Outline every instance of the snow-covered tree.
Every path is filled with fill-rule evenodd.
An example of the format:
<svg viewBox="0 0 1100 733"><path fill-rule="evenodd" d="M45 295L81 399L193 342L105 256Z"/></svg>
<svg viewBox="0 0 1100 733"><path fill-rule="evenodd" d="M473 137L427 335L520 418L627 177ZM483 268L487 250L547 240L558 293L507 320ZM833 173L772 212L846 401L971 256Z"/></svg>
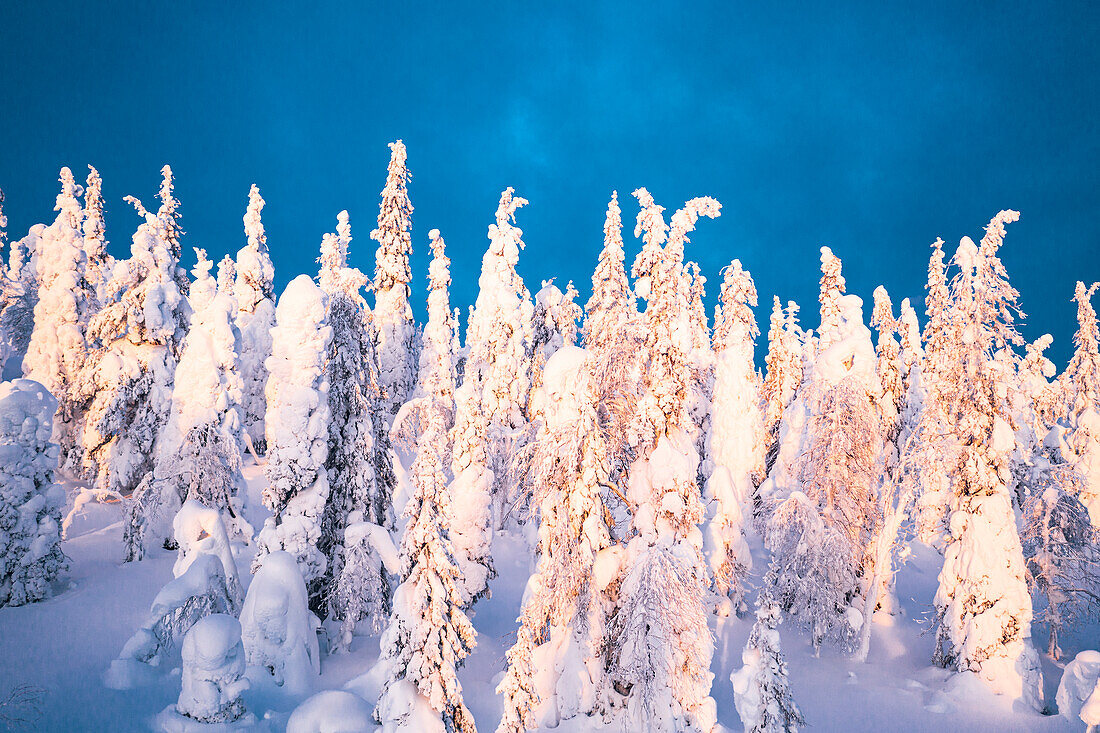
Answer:
<svg viewBox="0 0 1100 733"><path fill-rule="evenodd" d="M821 273L819 298L820 308L820 326L818 330L818 337L820 341L820 348L825 349L832 345L839 337L840 316L839 299L845 294L846 284L842 272L842 261L827 247L820 247Z"/></svg>
<svg viewBox="0 0 1100 733"><path fill-rule="evenodd" d="M479 293L467 324L467 353L462 384L457 390L452 465L453 480L451 491L455 510L454 543L470 599L485 593L491 570L490 549L492 527L501 527L521 500L515 489L522 471L514 464L527 434L525 411L529 388L533 304L529 293L515 269L523 243L521 230L513 224L515 211L527 203L509 188L502 193L495 221L489 228L490 247L483 258Z"/></svg>
<svg viewBox="0 0 1100 733"><path fill-rule="evenodd" d="M633 512L631 523L635 535L627 549L619 605L612 619L612 648L617 650L611 664L612 680L630 692L624 702L631 725L656 729L710 729L714 724L714 700L709 697L713 640L706 625L706 588L709 583L699 527L705 514L698 483L700 458L696 441L702 429L690 412L692 392L700 389L697 354L691 326L693 298L684 263L684 246L699 217L717 218L721 206L713 198L693 198L674 214L664 247L654 244L666 237L660 208L644 188L634 192L641 205L635 235L645 233L643 249L634 268L647 296L644 350L644 394L638 406L637 419L642 439L638 457L631 466L626 496Z"/></svg>
<svg viewBox="0 0 1100 733"><path fill-rule="evenodd" d="M249 191L249 202L244 218L244 228L248 244L237 252L235 293L237 304L236 324L241 334L241 346L239 354L240 371L243 380L242 417L244 431L256 452L266 452L266 439L264 421L266 410L265 388L268 377L265 361L271 353L271 330L275 323L274 268L268 249L261 214L265 203L254 183Z"/></svg>
<svg viewBox="0 0 1100 733"><path fill-rule="evenodd" d="M620 688L628 689L624 722L624 729L655 731L709 731L714 729L717 717L715 703L709 695L713 674L709 671L714 645L707 623L708 615L702 600L706 592L706 579L692 564L692 558L679 556L675 549L631 542L620 592L620 606L611 620L610 675Z"/></svg>
<svg viewBox="0 0 1100 733"><path fill-rule="evenodd" d="M609 350L622 343L628 338L638 314L636 300L628 281L624 266L625 256L622 235L621 211L617 197L617 192L613 192L607 211L604 227L604 244L592 277L592 295L585 307L584 324L584 347L591 353Z"/></svg>
<svg viewBox="0 0 1100 733"><path fill-rule="evenodd" d="M785 312L778 296L773 296L773 305L768 334L768 352L766 358L766 375L761 388L761 400L764 412L764 428L766 439L766 467L769 472L776 459L780 424L783 416L794 397L803 377L802 351L797 323L797 305L791 300Z"/></svg>
<svg viewBox="0 0 1100 733"><path fill-rule="evenodd" d="M408 521L401 543L401 583L395 591L393 616L383 636L381 664L388 670L375 713L385 729L399 729L475 733L474 719L462 700L462 687L457 676L457 668L476 644L476 632L462 609L466 599L451 539L452 515L443 455L446 444L446 387L434 389L423 398L427 401L421 416L422 429L411 471L413 495L403 514ZM436 361L430 367L444 373L447 364ZM436 385L446 381L444 376L437 372Z"/></svg>
<svg viewBox="0 0 1100 733"><path fill-rule="evenodd" d="M888 440L895 440L900 429L900 420L904 404L905 391L902 372L901 347L894 335L900 330L900 325L894 317L892 303L889 295L883 286L878 286L874 292L874 305L872 313L871 324L878 331L876 348L878 359L876 367L880 388L880 395L877 399Z"/></svg>
<svg viewBox="0 0 1100 733"><path fill-rule="evenodd" d="M43 599L48 595L51 582L68 564L60 544L60 511L65 499L63 491L54 483L53 472L57 464L58 446L50 441L56 401L42 384L29 380L19 379L0 384L0 452L4 459L0 467L0 599L0 606L17 606Z"/></svg>
<svg viewBox="0 0 1100 733"><path fill-rule="evenodd" d="M224 513L228 524L237 534L251 541L252 530L242 516L236 495L245 488L241 467L241 419L242 380L239 374L237 352L241 338L234 322L237 307L232 291L232 279L224 262L219 274L224 286L220 290L210 272L212 266L204 250L196 248L197 262L193 272L195 280L190 289L191 323L176 370L168 421L157 442L154 470L135 491L134 501L138 509L130 514L131 521L137 523L128 530L135 543L143 542L150 525L164 524L185 500L195 499Z"/></svg>
<svg viewBox="0 0 1100 733"><path fill-rule="evenodd" d="M288 284L279 300L272 337L272 353L265 363L270 374L266 390L267 412L264 420L269 454L265 470L269 483L263 494L264 505L272 512L259 536L258 553L252 568L258 569L269 552L284 550L295 556L307 584L323 576L327 565L326 557L318 548L323 513L330 494L326 468L330 437L329 380L324 369L332 338L332 329L328 322L328 296L306 275L300 275Z"/></svg>
<svg viewBox="0 0 1100 733"><path fill-rule="evenodd" d="M793 697L787 675L787 665L780 647L780 637L777 627L782 621L779 604L763 593L757 600L756 619L742 654L743 666L731 675L735 699L735 706L747 733L795 733L805 720Z"/></svg>
<svg viewBox="0 0 1100 733"><path fill-rule="evenodd" d="M283 551L273 551L263 556L248 589L241 611L242 640L247 664L264 668L273 678L276 684L285 688L290 694L303 695L311 689L320 669L320 658L317 633L320 623L316 616L309 610L306 585L300 570L301 562L293 554ZM280 310L287 294L285 290L280 300ZM279 353L277 336L274 355Z"/></svg>
<svg viewBox="0 0 1100 733"><path fill-rule="evenodd" d="M528 582L516 644L508 651L508 670L497 691L504 696L504 715L498 731L521 731L541 726L554 726L569 718L595 714L608 703L609 682L601 660L609 614L613 606L605 591L613 579L605 551L612 546L608 513L603 500L603 487L609 483L613 452L599 418L598 389L588 354L580 348L565 346L548 359L544 373L545 418L533 444L532 472L539 519L538 544L539 558L535 573ZM531 678L535 669L544 670L535 682Z"/></svg>
<svg viewBox="0 0 1100 733"><path fill-rule="evenodd" d="M375 294L374 318L377 331L378 355L380 366L380 386L390 414L388 422L408 397L416 381L416 372L413 313L409 300L411 276L409 262L412 246L409 232L413 208L408 196L407 185L410 175L406 166L407 152L402 140L389 143L391 154L386 183L382 193L376 229L371 232L371 238L378 242L374 288Z"/></svg>
<svg viewBox="0 0 1100 733"><path fill-rule="evenodd" d="M159 715L157 720L166 720L172 717L171 713L202 724L254 723L256 718L247 712L240 694L251 686L245 675L245 656L241 638L241 624L235 617L225 614L210 614L192 626L184 638L181 650L182 668L180 696L176 705Z"/></svg>
<svg viewBox="0 0 1100 733"><path fill-rule="evenodd" d="M180 248L177 201L172 192L172 170L166 165L162 170L161 205L156 214L149 213L137 198L127 197L144 221L133 236L130 259L117 264L107 288L106 304L92 319L90 333L102 346L89 362L87 382L94 395L85 423L84 441L90 469L95 471L97 489L128 496L152 468L155 444L169 417L174 374L190 316L187 275L179 265ZM135 558L141 554L134 543L128 541L128 557Z"/></svg>
<svg viewBox="0 0 1100 733"><path fill-rule="evenodd" d="M1001 211L990 223L979 247L964 236L952 260L958 271L951 283L950 304L944 335L952 358L944 361L931 387L952 430L937 441L937 450L951 480L949 536L935 601L938 611L937 658L960 671L974 671L997 692L1019 699L1037 709L1042 707L1042 678L1037 655L1031 643L1032 605L1026 583L1026 571L1009 492L1008 459L1015 442L1005 414L1006 406L992 361L994 351L1021 343L1013 324L1019 295L1010 285L998 255L1006 224L1019 219L1016 211ZM927 432L931 441L939 430Z"/></svg>
<svg viewBox="0 0 1100 733"><path fill-rule="evenodd" d="M89 170L84 191L83 224L83 244L86 260L85 275L88 282L97 295L95 311L107 296L107 288L115 263L114 258L108 253L104 217L104 201L102 191L102 179L97 169L89 164Z"/></svg>
<svg viewBox="0 0 1100 733"><path fill-rule="evenodd" d="M1100 533L1092 526L1087 509L1078 498L1081 477L1073 467L1057 460L1057 454L1048 449L1032 456L1031 465L1023 480L1026 498L1022 508L1023 522L1021 540L1026 561L1028 585L1034 599L1043 599L1046 605L1035 616L1049 625L1047 653L1057 660L1060 656L1059 637L1060 633L1100 614Z"/></svg>
<svg viewBox="0 0 1100 733"><path fill-rule="evenodd" d="M706 548L715 590L733 600L735 609L741 604L743 577L751 567L751 558L744 535L747 518L751 519L755 488L764 477L765 441L760 396L760 380L754 364L755 338L760 334L752 308L757 305L757 292L751 275L743 269L739 260L734 260L725 270L719 305L716 306L713 345L716 361L715 383L706 448L710 468L703 492L710 505Z"/></svg>
<svg viewBox="0 0 1100 733"><path fill-rule="evenodd" d="M386 527L392 526L391 500L394 473L389 463L388 441L376 446L375 421L385 421L377 389L377 367L369 309L360 292L369 279L359 270L346 266L350 229L346 210L339 215L339 233L323 236L318 282L327 296L329 325L332 332L324 369L329 382L328 400L330 412L328 457L325 466L330 491L323 513L318 547L328 560L324 576L310 587L316 608L318 595L325 604L325 615L350 623L352 627L364 615L374 616L374 625L377 629L388 612L388 579L378 558L369 563L355 563L353 567L345 567L345 532L350 522L363 521ZM387 464L380 470L376 464L381 460Z"/></svg>
<svg viewBox="0 0 1100 733"><path fill-rule="evenodd" d="M88 323L97 301L96 290L86 277L87 260L84 250L82 230L83 210L77 197L82 193L68 167L61 169L60 179L62 187L54 208L59 213L55 221L43 232L37 260L39 295L34 311L35 324L23 365L23 375L44 385L59 402L55 419L62 466L78 469L82 463L81 426L86 401L81 382L88 355Z"/></svg>
<svg viewBox="0 0 1100 733"><path fill-rule="evenodd" d="M34 310L38 296L38 279L36 266L38 243L46 229L44 224L33 225L27 235L11 244L4 280L3 301L0 305L0 325L6 351L3 355L5 365L11 356L26 354L34 324Z"/></svg>

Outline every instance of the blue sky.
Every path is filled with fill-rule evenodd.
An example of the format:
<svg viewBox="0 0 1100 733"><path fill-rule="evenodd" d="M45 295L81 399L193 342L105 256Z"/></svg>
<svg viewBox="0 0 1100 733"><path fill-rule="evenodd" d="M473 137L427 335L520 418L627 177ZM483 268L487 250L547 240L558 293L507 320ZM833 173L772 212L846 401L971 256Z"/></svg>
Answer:
<svg viewBox="0 0 1100 733"><path fill-rule="evenodd" d="M428 230L441 228L454 263L454 301L464 307L475 297L476 275L500 189L510 185L531 202L518 216L527 243L520 269L533 292L544 278L574 279L586 298L608 196L618 188L629 229L637 209L628 192L645 185L670 210L694 195L713 195L724 204L720 220L701 222L687 255L702 264L713 303L721 267L737 256L757 279L765 324L772 293L801 302L808 326L815 326L819 246L828 244L844 261L849 290L866 298L882 282L894 298L922 299L929 243L940 235L953 247L964 233L976 237L999 208L1019 208L1023 218L1010 229L1002 256L1029 316L1024 335L1055 334L1051 354L1061 367L1071 352L1074 280L1100 280L1100 164L1099 4L1083 2L1037 3L774 4L770 3L300 3L6 3L0 10L0 178L13 235L50 218L60 165L83 174L89 161L103 173L112 251L124 255L138 219L121 200L126 193L152 200L164 162L176 169L187 246L203 246L216 258L243 245L242 218L250 183L258 183L280 287L300 271L314 272L317 246L342 208L351 213L353 264L373 268L372 230L391 140L402 137L408 146L414 216L414 301L422 314ZM628 258L639 247L628 231Z"/></svg>

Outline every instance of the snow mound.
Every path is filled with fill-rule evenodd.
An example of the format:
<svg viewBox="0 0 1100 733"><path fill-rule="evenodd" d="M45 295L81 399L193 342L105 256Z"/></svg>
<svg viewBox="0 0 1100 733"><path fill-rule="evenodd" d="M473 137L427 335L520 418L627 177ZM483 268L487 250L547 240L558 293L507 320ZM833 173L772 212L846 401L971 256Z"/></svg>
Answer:
<svg viewBox="0 0 1100 733"><path fill-rule="evenodd" d="M1073 721L1079 718L1088 725L1100 725L1100 651L1087 650L1079 653L1065 668L1056 695L1056 701L1059 713L1068 720Z"/></svg>
<svg viewBox="0 0 1100 733"><path fill-rule="evenodd" d="M287 733L357 733L374 729L373 712L371 706L359 696L340 690L328 690L316 694L306 700L297 707L290 716L286 729Z"/></svg>

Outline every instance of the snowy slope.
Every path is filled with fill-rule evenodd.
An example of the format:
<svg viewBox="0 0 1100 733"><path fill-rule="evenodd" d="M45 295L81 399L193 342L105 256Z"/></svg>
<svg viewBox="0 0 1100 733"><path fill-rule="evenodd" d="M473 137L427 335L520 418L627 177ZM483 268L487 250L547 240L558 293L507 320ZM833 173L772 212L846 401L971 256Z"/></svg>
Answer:
<svg viewBox="0 0 1100 733"><path fill-rule="evenodd" d="M148 731L154 717L180 695L179 650L174 651L168 670L155 684L124 692L105 688L102 675L143 618L155 594L171 577L175 553L158 550L142 562L122 564L121 507L90 504L74 523L63 548L72 560L72 569L58 585L52 600L0 612L0 698L18 683L43 689L42 715L30 729L45 731L103 730ZM875 627L868 663L860 665L826 647L815 660L806 636L789 622L780 627L794 694L812 731L1080 731L1084 725L1016 708L989 693L983 684L929 666L933 639L926 631L941 558L933 550L918 544L912 560L900 570L897 588L904 612ZM504 653L514 640L521 594L532 567L520 540L501 535L493 545L498 576L491 584L492 597L477 604L473 617L479 643L460 674L466 701L482 732L495 730L502 704L493 691L504 667ZM717 619L713 696L718 704L719 724L729 731L741 731L728 675L741 665L741 652L751 627L750 619ZM378 654L378 638L357 636L348 655L322 658L322 675L315 690L339 689L371 668ZM283 730L290 714L304 698L261 683L243 694L249 709L274 732ZM264 511L258 497L264 482L259 467L246 466L252 500L248 504L250 523L262 527ZM1098 646L1100 629L1093 625L1063 640L1068 662L1079 649ZM1062 668L1044 657L1047 699L1052 702ZM247 570L253 549L236 545L237 561L245 585L250 579ZM758 541L752 541L756 577L768 563Z"/></svg>

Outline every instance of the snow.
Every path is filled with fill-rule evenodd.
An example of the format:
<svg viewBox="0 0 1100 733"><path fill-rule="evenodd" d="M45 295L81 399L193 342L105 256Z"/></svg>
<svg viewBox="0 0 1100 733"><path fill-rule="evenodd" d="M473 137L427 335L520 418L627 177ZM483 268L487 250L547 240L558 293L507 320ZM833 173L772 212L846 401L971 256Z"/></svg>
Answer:
<svg viewBox="0 0 1100 733"><path fill-rule="evenodd" d="M1088 725L1100 725L1100 657L1100 651L1086 650L1078 653L1074 659L1065 666L1056 694L1056 701L1060 715L1071 721L1082 720Z"/></svg>
<svg viewBox="0 0 1100 733"><path fill-rule="evenodd" d="M375 725L372 708L366 701L354 694L340 690L325 690L308 698L295 709L287 722L286 733L359 733L373 729Z"/></svg>

